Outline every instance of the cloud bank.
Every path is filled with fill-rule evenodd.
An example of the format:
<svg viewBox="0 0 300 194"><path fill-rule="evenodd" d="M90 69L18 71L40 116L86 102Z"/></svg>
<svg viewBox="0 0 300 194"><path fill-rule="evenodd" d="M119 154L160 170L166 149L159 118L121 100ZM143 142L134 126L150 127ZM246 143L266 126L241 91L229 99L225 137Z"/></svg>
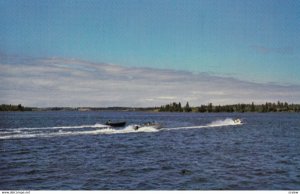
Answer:
<svg viewBox="0 0 300 194"><path fill-rule="evenodd" d="M73 107L84 106L106 107L113 106L135 106L139 107L158 106L171 102L184 102L188 101L191 105L195 106L211 102L217 104L248 103L252 102L261 103L268 101L278 101L276 100L300 103L300 85L294 85L284 86L272 83L262 84L243 81L234 78L226 77L214 76L207 73L197 73L182 71L168 70L148 68L126 67L118 65L102 63L95 63L76 59L56 58L27 58L16 56L7 56L1 53L0 58L0 103L15 104L21 103L26 106L36 106L40 107L57 106L69 106Z"/></svg>

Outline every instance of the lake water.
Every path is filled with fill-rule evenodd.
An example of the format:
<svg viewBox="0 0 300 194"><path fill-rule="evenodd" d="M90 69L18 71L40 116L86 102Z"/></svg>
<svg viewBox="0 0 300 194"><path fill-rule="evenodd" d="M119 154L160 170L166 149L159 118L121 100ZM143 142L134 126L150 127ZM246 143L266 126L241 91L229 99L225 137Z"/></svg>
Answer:
<svg viewBox="0 0 300 194"><path fill-rule="evenodd" d="M300 190L300 114L294 113L220 113L216 114L200 113L156 113L134 112L0 112L0 190L12 189L31 190L174 190L213 190L217 189L234 190ZM127 127L112 129L102 124L109 120L127 120ZM146 127L134 130L133 125L153 121L163 124L163 128L159 130L151 127ZM235 125L231 119L238 118L243 119L243 124Z"/></svg>

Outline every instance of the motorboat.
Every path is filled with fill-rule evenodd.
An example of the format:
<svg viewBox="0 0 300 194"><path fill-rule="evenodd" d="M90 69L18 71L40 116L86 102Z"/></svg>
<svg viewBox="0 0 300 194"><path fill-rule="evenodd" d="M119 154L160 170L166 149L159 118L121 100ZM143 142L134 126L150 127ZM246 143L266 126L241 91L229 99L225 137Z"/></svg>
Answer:
<svg viewBox="0 0 300 194"><path fill-rule="evenodd" d="M109 121L106 122L105 125L108 125L112 127L122 127L126 125L126 121L114 122L113 122L109 120Z"/></svg>
<svg viewBox="0 0 300 194"><path fill-rule="evenodd" d="M234 124L242 124L242 123L241 119L234 119Z"/></svg>
<svg viewBox="0 0 300 194"><path fill-rule="evenodd" d="M158 129L162 128L162 125L158 123L154 123L148 122L141 125L138 125L134 126L134 129L137 130L140 128L145 127L152 127L156 129Z"/></svg>

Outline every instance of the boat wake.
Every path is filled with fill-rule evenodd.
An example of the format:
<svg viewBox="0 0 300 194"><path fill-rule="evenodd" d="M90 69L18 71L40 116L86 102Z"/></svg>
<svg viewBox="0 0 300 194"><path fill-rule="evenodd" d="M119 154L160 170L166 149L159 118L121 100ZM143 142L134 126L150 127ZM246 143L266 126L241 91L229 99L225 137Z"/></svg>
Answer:
<svg viewBox="0 0 300 194"><path fill-rule="evenodd" d="M238 125L242 125L242 123L240 122L238 123L234 121L236 120L229 118L228 118L224 120L218 120L214 121L211 123L206 125L194 126L177 127L173 128L163 128L160 130L169 130L186 129L190 129L205 128L220 127L227 126Z"/></svg>
<svg viewBox="0 0 300 194"><path fill-rule="evenodd" d="M224 120L218 120L206 125L194 126L189 126L169 128L162 128L158 129L154 127L150 126L144 126L137 129L135 125L129 125L122 129L115 129L107 125L99 124L91 125L69 126L44 127L28 128L20 128L4 129L0 129L0 139L11 139L30 138L34 138L45 137L43 138L62 136L87 135L110 134L118 134L148 132L155 132L171 130L190 129L194 129L207 128L227 126L234 125L240 125L243 123L237 123L232 119L228 118Z"/></svg>
<svg viewBox="0 0 300 194"><path fill-rule="evenodd" d="M0 129L0 139L16 139L25 138L48 137L65 136L80 135L87 135L108 134L121 134L125 133L148 132L158 132L157 128L151 127L140 127L137 131L135 128L136 125L130 125L122 129L115 129L107 125L100 124L97 124L93 125L70 126L45 127L33 128L20 128L4 129ZM88 130L92 128L97 128L93 130Z"/></svg>
<svg viewBox="0 0 300 194"><path fill-rule="evenodd" d="M96 124L92 125L88 125L72 126L64 126L48 127L44 127L28 128L19 128L5 129L8 130L16 131L25 130L39 130L56 129L74 129L91 128L98 128L109 127L108 125L100 124Z"/></svg>

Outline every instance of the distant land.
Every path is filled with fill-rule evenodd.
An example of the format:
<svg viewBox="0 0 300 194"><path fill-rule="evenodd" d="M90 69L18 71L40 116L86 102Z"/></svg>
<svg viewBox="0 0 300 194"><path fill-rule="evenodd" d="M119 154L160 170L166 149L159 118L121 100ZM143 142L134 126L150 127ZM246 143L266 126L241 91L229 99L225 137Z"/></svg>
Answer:
<svg viewBox="0 0 300 194"><path fill-rule="evenodd" d="M247 112L300 112L300 104L289 104L286 102L281 102L279 101L275 103L273 102L267 102L264 104L254 104L253 102L250 104L246 104L242 103L229 105L214 105L210 103L206 105L197 106L193 107L187 102L183 107L180 102L178 103L174 102L169 104L163 105L159 107L48 107L44 108L34 107L25 107L20 104L17 105L5 104L0 105L0 111L128 111L128 112L132 111L165 112L189 112L208 113L231 112L242 112L240 113Z"/></svg>
<svg viewBox="0 0 300 194"><path fill-rule="evenodd" d="M0 106L0 111L153 111L157 110L157 112L159 108L153 107L145 108L125 107L41 107L25 107L20 104L19 105L3 104L1 105Z"/></svg>

